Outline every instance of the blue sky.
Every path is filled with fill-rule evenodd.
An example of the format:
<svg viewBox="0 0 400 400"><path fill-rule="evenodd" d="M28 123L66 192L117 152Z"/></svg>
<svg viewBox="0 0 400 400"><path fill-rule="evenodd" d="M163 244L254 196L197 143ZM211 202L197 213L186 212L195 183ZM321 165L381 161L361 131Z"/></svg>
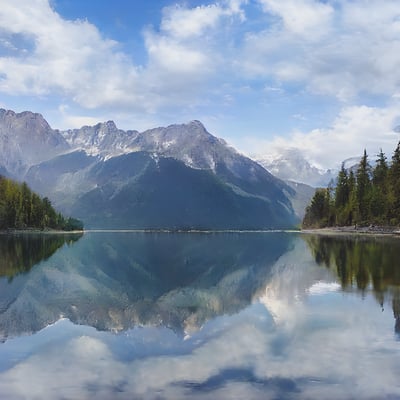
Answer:
<svg viewBox="0 0 400 400"><path fill-rule="evenodd" d="M364 146L373 158L381 146L389 157L400 138L392 129L400 124L400 5L398 0L282 0L158 1L102 0L92 1L70 0L16 0L0 7L0 106L17 111L29 110L42 113L53 128L73 128L111 119L121 128L139 130L197 119L202 121L210 132L225 139L245 154L270 157L289 147L298 148L309 160L323 167L335 167L342 160L362 153Z"/></svg>

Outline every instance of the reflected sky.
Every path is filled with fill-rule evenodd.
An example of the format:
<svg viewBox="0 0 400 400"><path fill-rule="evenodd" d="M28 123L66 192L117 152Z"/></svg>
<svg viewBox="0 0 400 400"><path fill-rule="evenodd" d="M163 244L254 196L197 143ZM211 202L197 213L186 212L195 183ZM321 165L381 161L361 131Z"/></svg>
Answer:
<svg viewBox="0 0 400 400"><path fill-rule="evenodd" d="M386 297L382 308L372 291L344 290L335 270L319 265L304 236L294 235L284 246L285 250L277 258L268 260L261 285L254 285L249 277L260 278L261 274L244 274L239 265L245 265L244 271L250 269L261 259L256 257L246 264L237 263L237 267L204 283L204 268L195 282L190 282L191 287L211 290L210 285L217 283L214 291L228 291L243 286L245 281L251 288L250 299L237 308L209 314L197 329L184 334L166 325L136 325L116 333L74 323L68 318L62 319L30 336L24 335L12 338L0 345L0 397L10 399L60 399L69 398L130 399L134 398L149 399L348 399L400 399L400 344L393 329L395 323L390 296ZM241 286L221 285L227 278L229 282L242 282ZM253 247L235 247L244 254ZM60 251L61 257L65 259L69 253ZM83 245L79 241L73 248Z"/></svg>

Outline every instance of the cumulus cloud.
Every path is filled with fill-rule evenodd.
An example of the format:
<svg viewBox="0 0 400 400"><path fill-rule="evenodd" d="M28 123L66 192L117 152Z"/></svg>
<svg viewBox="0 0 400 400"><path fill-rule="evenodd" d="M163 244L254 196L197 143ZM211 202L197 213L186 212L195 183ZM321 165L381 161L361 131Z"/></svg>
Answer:
<svg viewBox="0 0 400 400"><path fill-rule="evenodd" d="M251 32L247 35L244 49L247 60L242 64L243 72L251 76L268 77L272 76L280 80L301 82L304 86L313 92L333 96L342 101L355 100L359 95L372 94L390 95L398 91L400 80L400 60L396 55L400 50L400 29L398 4L391 0L375 1L333 2L323 2L312 0L292 1L259 0L265 12L277 17L277 21L259 32Z"/></svg>
<svg viewBox="0 0 400 400"><path fill-rule="evenodd" d="M217 70L218 62L218 53L213 45L217 28L224 18L242 17L241 5L244 1L232 0L224 3L190 8L180 6L165 8L159 30L148 28L144 34L144 44L148 59L146 65L135 64L134 58L121 51L118 43L102 36L97 27L85 20L68 21L61 18L50 6L48 0L21 0L1 6L0 13L0 46L11 49L8 55L0 56L0 91L9 94L48 96L54 93L66 96L74 102L88 109L104 107L139 109L151 112L166 104L182 105L189 100L197 101L198 92ZM9 40L15 35L21 35L32 45L21 54L12 51L17 44Z"/></svg>
<svg viewBox="0 0 400 400"><path fill-rule="evenodd" d="M290 137L296 143L304 139L310 146L310 157L328 163L335 161L333 155L328 159L313 152L318 143L324 151L323 136L335 150L342 142L343 123L348 120L349 137L357 138L362 126L356 122L359 117L374 124L369 128L364 126L364 132L374 133L377 147L385 146L386 134L379 138L380 132L389 132L392 127L385 118L391 119L395 108L389 104L400 97L400 13L397 0L320 1L316 0L224 0L196 6L180 5L168 6L162 10L160 25L144 27L141 38L145 57L141 64L116 41L104 36L98 28L86 20L65 20L53 9L48 0L20 0L3 4L0 10L0 94L43 99L58 99L55 108L68 103L75 112L69 118L66 112L57 114L61 121L77 124L97 116L119 117L121 121L145 119L148 128L156 120L158 124L176 122L181 118L228 119L230 114L245 121L249 114L262 118L266 88L279 88L283 96L297 95L301 104L303 93L316 101L323 96L342 110L335 120L321 122L330 125L308 132L293 133ZM343 147L357 154L374 139L364 140L366 133L356 149L353 145ZM300 110L290 110L290 115L302 115L310 121L312 116ZM244 87L252 87L246 95L240 89ZM339 133L338 140L334 140L334 133ZM305 121L298 119L299 127Z"/></svg>
<svg viewBox="0 0 400 400"><path fill-rule="evenodd" d="M296 148L311 162L323 168L338 168L344 159L356 156L361 156L364 148L373 159L380 149L384 149L389 159L400 138L399 134L393 130L400 116L399 110L397 106L382 108L362 106L349 106L342 109L330 127L315 129L308 132L295 131L286 137L277 137L272 140L260 141L256 139L248 139L247 149L258 148L257 158L262 158L268 155L276 156L288 148Z"/></svg>
<svg viewBox="0 0 400 400"><path fill-rule="evenodd" d="M103 38L95 26L84 20L70 21L63 20L57 13L53 11L47 0L37 0L31 1L21 0L17 2L2 5L0 12L1 35L17 34L24 35L33 43L32 48L22 56L10 56L0 57L0 91L10 94L35 95L48 95L55 92L60 94L69 96L78 103L88 108L95 107L99 105L122 102L128 98L131 102L135 97L134 83L137 78L137 69L131 64L126 56L118 51L117 43L111 40Z"/></svg>
<svg viewBox="0 0 400 400"><path fill-rule="evenodd" d="M282 20L285 28L289 30L290 32L304 36L312 35L311 39L316 36L321 32L326 32L330 27L334 13L333 7L326 3L322 3L318 1L310 0L259 0L265 12L279 16Z"/></svg>
<svg viewBox="0 0 400 400"><path fill-rule="evenodd" d="M233 21L242 22L244 15L241 6L247 2L243 0L231 0L225 2L191 8L180 6L167 7L163 11L163 18L159 29L149 28L144 33L146 49L148 53L148 63L143 71L142 76L149 90L146 95L154 95L153 104L157 103L158 108L169 104L192 107L196 105L208 103L215 92L215 88L224 73L228 70L231 63L225 56L229 45L226 40L223 27L230 26Z"/></svg>

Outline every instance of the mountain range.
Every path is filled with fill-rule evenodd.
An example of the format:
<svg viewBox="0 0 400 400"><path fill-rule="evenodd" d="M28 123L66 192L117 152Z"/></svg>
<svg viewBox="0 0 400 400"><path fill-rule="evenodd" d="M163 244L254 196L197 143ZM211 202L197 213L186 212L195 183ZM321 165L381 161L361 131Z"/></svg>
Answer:
<svg viewBox="0 0 400 400"><path fill-rule="evenodd" d="M49 198L55 207L64 213L82 219L87 228L172 229L271 229L292 227L300 220L293 207L297 193L293 187L272 175L256 162L240 154L223 140L211 135L199 121L152 129L142 132L131 130L125 131L118 129L113 121L66 131L52 129L40 114L29 112L18 113L8 110L0 110L0 173L15 179L26 181L32 189Z"/></svg>

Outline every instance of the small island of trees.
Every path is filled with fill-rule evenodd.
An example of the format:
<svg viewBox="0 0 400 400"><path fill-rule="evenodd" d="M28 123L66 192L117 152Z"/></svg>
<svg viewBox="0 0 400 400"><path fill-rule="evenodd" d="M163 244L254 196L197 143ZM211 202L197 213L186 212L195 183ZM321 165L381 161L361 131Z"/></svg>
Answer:
<svg viewBox="0 0 400 400"><path fill-rule="evenodd" d="M52 206L50 200L46 197L42 198L31 190L26 183L19 183L7 178L0 176L0 230L47 229L68 231L83 230L83 222L74 218L66 218L55 210Z"/></svg>
<svg viewBox="0 0 400 400"><path fill-rule="evenodd" d="M375 167L371 167L368 160L368 156L365 150L356 170L347 170L343 164L338 174L336 185L331 184L326 188L317 189L307 209L302 224L303 228L320 228L336 226L365 226L369 225L396 226L400 225L400 141L394 152L390 164L382 150L378 154Z"/></svg>

